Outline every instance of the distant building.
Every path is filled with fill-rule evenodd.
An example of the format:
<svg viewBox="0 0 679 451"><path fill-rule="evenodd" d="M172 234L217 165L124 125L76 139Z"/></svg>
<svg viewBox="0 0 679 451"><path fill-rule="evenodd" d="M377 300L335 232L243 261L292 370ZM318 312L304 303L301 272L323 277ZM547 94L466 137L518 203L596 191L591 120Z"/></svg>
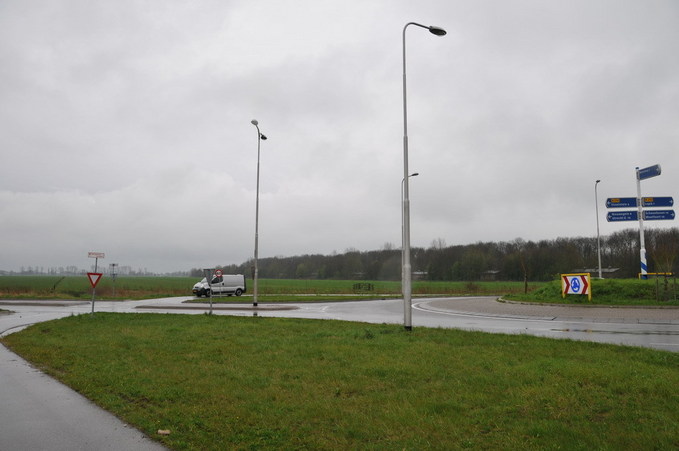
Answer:
<svg viewBox="0 0 679 451"><path fill-rule="evenodd" d="M602 278L614 278L618 275L616 275L620 268L614 268L608 267L610 268L601 268L601 272ZM590 273L591 277L598 277L599 272L599 268L585 268L583 269L573 269L572 272L575 273Z"/></svg>
<svg viewBox="0 0 679 451"><path fill-rule="evenodd" d="M484 271L481 275L481 280L484 281L497 281L500 273L500 270L486 270L488 271Z"/></svg>
<svg viewBox="0 0 679 451"><path fill-rule="evenodd" d="M413 271L412 274L412 279L415 280L426 280L428 276L428 272L426 271Z"/></svg>

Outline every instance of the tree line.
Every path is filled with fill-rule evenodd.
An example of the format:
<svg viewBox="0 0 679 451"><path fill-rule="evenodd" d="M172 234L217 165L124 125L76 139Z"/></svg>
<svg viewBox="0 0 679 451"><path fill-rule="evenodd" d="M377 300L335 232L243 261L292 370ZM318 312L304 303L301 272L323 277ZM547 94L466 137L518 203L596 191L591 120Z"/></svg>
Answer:
<svg viewBox="0 0 679 451"><path fill-rule="evenodd" d="M89 269L82 269L76 266L56 267L32 266L24 267L22 265L18 271L12 271L0 270L0 275L12 275L65 276L85 276L88 271L95 271L93 263ZM121 276L155 276L159 274L152 272L145 268L134 269L129 266L118 266L116 270L116 275ZM112 269L110 265L100 264L98 271L110 276ZM188 276L190 271L179 271L172 273L165 273L166 276Z"/></svg>
<svg viewBox="0 0 679 451"><path fill-rule="evenodd" d="M442 239L434 240L429 248L411 248L411 262L415 278L433 281L477 281L486 279L520 281L545 281L554 279L558 274L589 269L595 277L598 266L597 237L577 237L548 240L528 241L518 238L509 242L480 242L472 244L447 246ZM383 249L363 252L351 248L342 253L262 258L258 259L259 277L288 279L301 278L361 280L401 280L401 251L386 243ZM640 266L639 243L639 232L634 229L626 229L600 238L602 267L609 277L632 278L638 275ZM645 237L649 272L676 272L676 258L679 251L679 228L645 230ZM229 265L219 266L227 273L236 273L252 276L255 261L250 260L239 265ZM202 269L191 269L191 276L202 277Z"/></svg>

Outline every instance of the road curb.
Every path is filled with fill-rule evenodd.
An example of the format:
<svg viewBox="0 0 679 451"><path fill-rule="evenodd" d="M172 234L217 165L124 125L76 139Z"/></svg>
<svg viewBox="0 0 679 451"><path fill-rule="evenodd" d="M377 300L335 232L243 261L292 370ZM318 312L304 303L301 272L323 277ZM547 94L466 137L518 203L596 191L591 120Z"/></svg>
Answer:
<svg viewBox="0 0 679 451"><path fill-rule="evenodd" d="M511 304L537 306L552 306L574 308L594 308L617 309L625 308L634 309L656 309L679 310L679 307L675 306L653 306L631 305L612 305L590 304L572 304L550 303L539 302L517 301L505 299L501 297L497 299L497 302Z"/></svg>
<svg viewBox="0 0 679 451"><path fill-rule="evenodd" d="M299 307L286 305L281 306L277 305L261 305L256 306L236 305L227 305L213 304L211 308L209 304L194 304L150 305L145 305L135 306L135 309L162 309L185 310L207 310L238 311L251 311L255 312L262 311L286 311L299 309Z"/></svg>

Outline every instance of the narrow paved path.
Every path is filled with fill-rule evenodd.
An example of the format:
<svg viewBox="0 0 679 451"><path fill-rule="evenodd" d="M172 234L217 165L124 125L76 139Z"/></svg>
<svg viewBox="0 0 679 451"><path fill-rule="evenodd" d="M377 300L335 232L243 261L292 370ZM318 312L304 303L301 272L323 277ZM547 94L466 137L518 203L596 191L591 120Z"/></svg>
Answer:
<svg viewBox="0 0 679 451"><path fill-rule="evenodd" d="M0 346L0 450L27 451L39 450L62 451L84 450L101 451L127 450L146 451L164 450L165 448L111 414L95 405L86 398L41 372L3 346Z"/></svg>

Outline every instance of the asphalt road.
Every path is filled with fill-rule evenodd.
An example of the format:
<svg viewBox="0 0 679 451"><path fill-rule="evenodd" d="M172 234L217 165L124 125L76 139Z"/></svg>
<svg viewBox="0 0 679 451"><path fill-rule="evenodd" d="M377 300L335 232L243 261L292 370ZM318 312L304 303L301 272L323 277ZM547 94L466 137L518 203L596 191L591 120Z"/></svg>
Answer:
<svg viewBox="0 0 679 451"><path fill-rule="evenodd" d="M581 340L646 347L679 353L679 308L616 308L498 303L494 297L461 298L417 299L413 301L413 327L437 327L514 334L528 334L554 338ZM43 374L15 354L0 345L0 450L155 450L164 448L70 389ZM403 324L403 306L402 299L388 299L377 301L340 302L299 304L282 306L260 303L256 309L249 304L213 305L213 314L350 320L360 322ZM0 309L11 310L12 314L0 314L0 335L15 332L31 324L76 314L89 314L92 308L90 301L0 301ZM96 301L95 311L120 312L144 312L202 314L209 310L209 304L184 304L190 297L138 301L112 302Z"/></svg>
<svg viewBox="0 0 679 451"><path fill-rule="evenodd" d="M460 297L456 298L413 299L413 327L436 327L483 331L496 333L523 334L644 347L679 352L679 308L639 308L629 307L619 308L587 306L542 305L498 302L496 297ZM403 301L399 299L387 299L379 301L367 301L297 304L284 308L260 303L256 309L249 304L220 306L214 305L214 314L250 315L347 320L374 323L386 323L403 324ZM183 304L182 300L191 298L173 298L138 305L135 310L192 313L203 313L209 308L207 304Z"/></svg>

